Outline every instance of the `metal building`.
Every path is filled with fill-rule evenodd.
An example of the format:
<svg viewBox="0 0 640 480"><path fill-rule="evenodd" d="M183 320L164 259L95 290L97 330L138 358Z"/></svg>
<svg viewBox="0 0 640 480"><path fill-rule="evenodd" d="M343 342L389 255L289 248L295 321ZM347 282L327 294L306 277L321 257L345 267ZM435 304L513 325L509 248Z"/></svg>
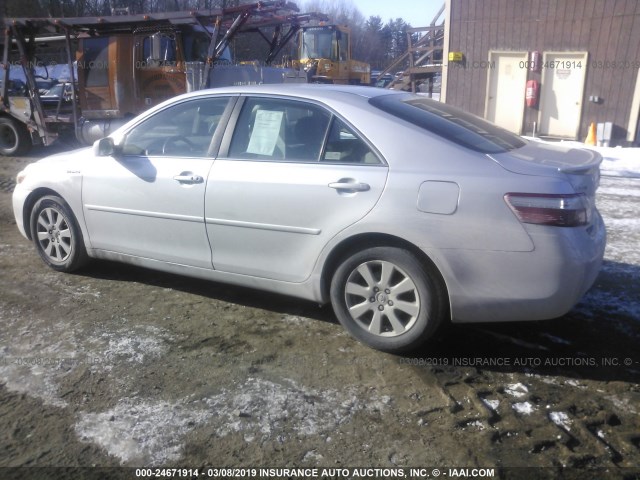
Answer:
<svg viewBox="0 0 640 480"><path fill-rule="evenodd" d="M640 142L639 120L640 102L640 2L635 0L446 0L443 79L442 100L486 118L516 133L562 138L584 140L590 124L611 122L611 145L626 145Z"/></svg>

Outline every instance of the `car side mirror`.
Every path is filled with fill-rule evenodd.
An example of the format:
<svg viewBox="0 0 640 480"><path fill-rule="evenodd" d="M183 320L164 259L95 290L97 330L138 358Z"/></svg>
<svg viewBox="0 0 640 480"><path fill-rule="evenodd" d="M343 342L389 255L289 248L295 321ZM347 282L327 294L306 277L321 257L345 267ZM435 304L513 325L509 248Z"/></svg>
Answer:
<svg viewBox="0 0 640 480"><path fill-rule="evenodd" d="M114 156L118 154L120 150L111 137L105 137L94 142L93 147L93 151L96 156Z"/></svg>

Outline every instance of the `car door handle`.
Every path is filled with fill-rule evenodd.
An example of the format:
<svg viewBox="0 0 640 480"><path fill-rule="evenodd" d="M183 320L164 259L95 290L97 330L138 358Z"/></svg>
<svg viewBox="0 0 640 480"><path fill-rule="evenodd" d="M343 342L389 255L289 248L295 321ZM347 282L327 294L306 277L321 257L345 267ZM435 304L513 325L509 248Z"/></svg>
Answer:
<svg viewBox="0 0 640 480"><path fill-rule="evenodd" d="M335 182L327 184L330 187L339 190L344 190L354 192L362 192L370 190L370 185L365 183L353 182Z"/></svg>
<svg viewBox="0 0 640 480"><path fill-rule="evenodd" d="M202 176L185 173L182 173L182 174L174 176L173 179L182 184L196 184L203 183L204 180Z"/></svg>

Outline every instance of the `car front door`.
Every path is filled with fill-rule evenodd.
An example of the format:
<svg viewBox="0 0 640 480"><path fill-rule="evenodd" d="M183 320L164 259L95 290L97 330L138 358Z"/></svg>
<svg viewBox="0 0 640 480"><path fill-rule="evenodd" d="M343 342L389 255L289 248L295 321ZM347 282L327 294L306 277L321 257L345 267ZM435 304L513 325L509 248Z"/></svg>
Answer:
<svg viewBox="0 0 640 480"><path fill-rule="evenodd" d="M211 269L211 253L204 222L204 199L206 180L213 163L213 152L215 148L216 131L231 108L229 97L210 97L184 101L157 112L132 128L121 141L121 152L114 156L99 156L88 162L83 177L83 208L92 248L167 262Z"/></svg>
<svg viewBox="0 0 640 480"><path fill-rule="evenodd" d="M233 135L226 132L220 157L215 161L208 179L205 207L206 227L211 242L213 265L216 270L292 282L301 282L308 278L323 248L334 236L366 215L373 207L382 193L387 177L387 167L366 141L348 124L324 107L310 102L272 97L248 97L241 106Z"/></svg>

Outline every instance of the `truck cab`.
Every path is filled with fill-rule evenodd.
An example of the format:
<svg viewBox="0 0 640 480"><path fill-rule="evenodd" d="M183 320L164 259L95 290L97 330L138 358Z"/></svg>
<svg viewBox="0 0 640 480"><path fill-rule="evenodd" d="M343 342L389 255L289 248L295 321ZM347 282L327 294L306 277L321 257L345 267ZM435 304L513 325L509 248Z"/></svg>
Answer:
<svg viewBox="0 0 640 480"><path fill-rule="evenodd" d="M78 76L81 109L84 118L89 119L122 118L133 116L167 99L186 91L186 64L185 51L183 47L183 31L171 29L158 29L148 32L137 32L133 34L112 34L94 37L80 38L77 54ZM208 39L205 35L204 40L209 43Z"/></svg>
<svg viewBox="0 0 640 480"><path fill-rule="evenodd" d="M368 85L370 81L370 66L366 63L353 60L351 53L351 37L349 27L337 25L320 25L318 26L308 26L300 29L298 41L298 57L301 66L307 74L307 79L311 83L359 84Z"/></svg>

